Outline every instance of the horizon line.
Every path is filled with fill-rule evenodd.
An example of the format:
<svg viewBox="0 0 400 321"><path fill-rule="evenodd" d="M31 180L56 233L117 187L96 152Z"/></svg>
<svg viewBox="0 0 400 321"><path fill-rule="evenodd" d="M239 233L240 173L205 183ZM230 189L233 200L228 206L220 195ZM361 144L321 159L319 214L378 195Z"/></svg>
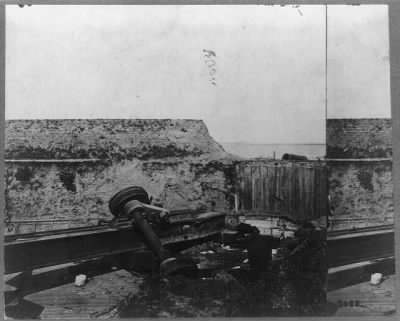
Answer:
<svg viewBox="0 0 400 321"><path fill-rule="evenodd" d="M241 141L235 142L228 142L218 141L219 143L224 144L238 144L257 145L326 145L326 142L311 142L313 143L307 142L294 143L286 142L279 142L271 143L273 142L259 143L245 142Z"/></svg>

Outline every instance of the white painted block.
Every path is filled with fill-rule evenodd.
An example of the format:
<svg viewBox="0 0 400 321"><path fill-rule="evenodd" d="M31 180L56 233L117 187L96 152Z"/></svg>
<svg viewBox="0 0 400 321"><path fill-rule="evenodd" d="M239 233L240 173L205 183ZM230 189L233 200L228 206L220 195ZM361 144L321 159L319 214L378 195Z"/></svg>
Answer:
<svg viewBox="0 0 400 321"><path fill-rule="evenodd" d="M77 275L75 279L75 286L81 287L85 285L87 280L87 276L82 274L78 275Z"/></svg>
<svg viewBox="0 0 400 321"><path fill-rule="evenodd" d="M375 273L371 275L371 279L370 282L372 285L377 285L381 283L382 281L382 277L384 276L380 273Z"/></svg>

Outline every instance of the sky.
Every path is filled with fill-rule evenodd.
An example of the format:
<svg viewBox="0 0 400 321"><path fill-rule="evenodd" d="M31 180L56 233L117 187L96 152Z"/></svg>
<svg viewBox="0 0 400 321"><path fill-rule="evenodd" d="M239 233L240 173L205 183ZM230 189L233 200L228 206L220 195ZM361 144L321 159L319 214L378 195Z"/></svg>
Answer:
<svg viewBox="0 0 400 321"><path fill-rule="evenodd" d="M388 6L366 5L364 6L329 6L328 25L328 118L391 118L390 93L390 73Z"/></svg>
<svg viewBox="0 0 400 321"><path fill-rule="evenodd" d="M6 7L6 119L125 118L178 118L203 119L213 137L220 142L280 143L325 143L325 65L326 59L325 6L231 6L58 6ZM328 14L328 118L356 117L390 117L388 38L387 6L329 6Z"/></svg>

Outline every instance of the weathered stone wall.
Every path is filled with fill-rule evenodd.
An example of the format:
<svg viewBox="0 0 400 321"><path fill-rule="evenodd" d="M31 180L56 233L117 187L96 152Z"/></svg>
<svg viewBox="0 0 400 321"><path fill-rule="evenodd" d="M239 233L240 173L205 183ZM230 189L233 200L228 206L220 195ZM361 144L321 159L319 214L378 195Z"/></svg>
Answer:
<svg viewBox="0 0 400 321"><path fill-rule="evenodd" d="M393 224L394 220L393 198L392 163L390 158L392 154L391 145L391 119L327 119L327 151L328 161L329 193L334 212L331 222L330 230L343 230Z"/></svg>
<svg viewBox="0 0 400 321"><path fill-rule="evenodd" d="M220 157L226 155L222 147L210 137L206 126L202 120L176 120L164 119L160 120L138 119L114 119L110 120L84 119L68 119L64 120L11 120L6 122L5 127L6 136L5 159L81 159L94 158L120 160L129 159L144 159L174 157L201 156L208 155L212 157Z"/></svg>
<svg viewBox="0 0 400 321"><path fill-rule="evenodd" d="M394 223L392 169L391 162L378 162L376 163L338 163L329 165L329 193L331 197L331 204L334 209L334 213L330 228L334 230L340 230L392 224Z"/></svg>
<svg viewBox="0 0 400 321"><path fill-rule="evenodd" d="M392 123L391 119L327 119L326 133L327 149L327 158L343 159L346 158L388 158L392 157Z"/></svg>
<svg viewBox="0 0 400 321"><path fill-rule="evenodd" d="M14 224L14 229L8 233L18 233L97 224L99 218L112 219L108 206L108 202L112 195L126 187L135 185L144 187L150 195L160 199L164 206L170 210L202 208L229 211L234 208L234 197L232 192L234 187L234 162L209 135L206 126L202 121L186 120L144 120L100 120L32 121L10 121L6 123L6 173L6 214L9 221L48 221L35 224Z"/></svg>

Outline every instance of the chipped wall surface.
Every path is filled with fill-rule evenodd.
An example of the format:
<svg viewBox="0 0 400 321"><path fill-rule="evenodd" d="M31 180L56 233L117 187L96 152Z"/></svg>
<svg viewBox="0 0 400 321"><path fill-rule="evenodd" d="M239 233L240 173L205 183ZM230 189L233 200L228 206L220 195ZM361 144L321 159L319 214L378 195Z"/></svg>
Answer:
<svg viewBox="0 0 400 321"><path fill-rule="evenodd" d="M327 151L327 158L341 159L346 158L388 158L392 157L392 124L391 119L327 119L327 133L326 137Z"/></svg>
<svg viewBox="0 0 400 321"><path fill-rule="evenodd" d="M391 133L391 119L327 119L327 154L329 159L328 163L328 173L329 193L334 211L331 221L330 230L343 230L394 224L393 195Z"/></svg>
<svg viewBox="0 0 400 321"><path fill-rule="evenodd" d="M36 224L15 224L9 233L19 233L97 224L99 219L112 219L108 206L108 200L118 191L126 187L135 185L144 187L149 194L159 199L165 207L171 210L186 209L198 209L230 211L234 208L234 162L209 135L207 129L202 121L182 120L144 121L144 125L138 130L136 124L143 124L142 121L68 120L64 121L7 121L7 136L6 155L11 161L6 161L6 213L9 221L44 221ZM147 136L152 137L160 136L159 142L152 140L152 154L144 154ZM68 133L77 133L77 128L82 128L81 133L89 133L70 137ZM140 144L131 143L133 135L136 141L144 142ZM127 126L125 136L122 125ZM100 159L90 161L88 157ZM178 147L169 149L170 144ZM180 147L185 152L177 151ZM104 128L103 135L100 128Z"/></svg>

